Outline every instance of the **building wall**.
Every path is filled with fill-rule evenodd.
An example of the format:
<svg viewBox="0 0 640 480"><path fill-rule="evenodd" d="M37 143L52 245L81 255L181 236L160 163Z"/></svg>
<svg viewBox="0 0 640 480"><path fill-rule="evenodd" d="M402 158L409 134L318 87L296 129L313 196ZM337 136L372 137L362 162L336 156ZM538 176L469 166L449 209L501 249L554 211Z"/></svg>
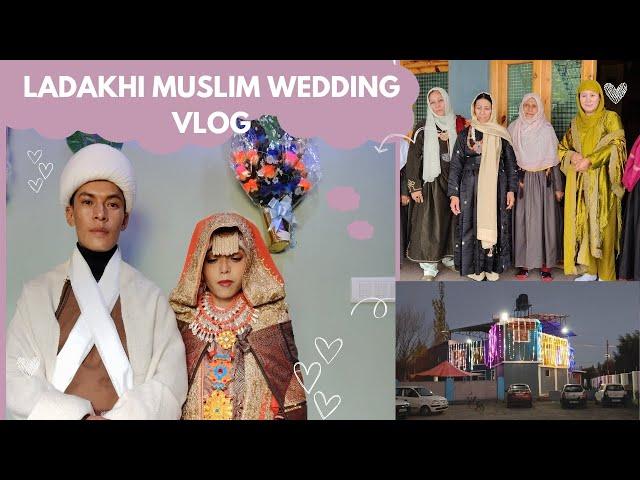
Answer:
<svg viewBox="0 0 640 480"><path fill-rule="evenodd" d="M504 400L505 396L505 389L507 385L505 385L505 378L504 380L505 371L504 364L500 364L495 367L496 393L499 400Z"/></svg>
<svg viewBox="0 0 640 480"><path fill-rule="evenodd" d="M491 380L469 381L466 380L462 381L453 381L454 395L451 401L458 402L464 402L468 400L470 396L474 396L480 400L495 400L497 397L496 382ZM445 396L445 378L437 382L430 381L414 382L398 382L395 388L407 386L423 386L430 390L436 395Z"/></svg>
<svg viewBox="0 0 640 480"><path fill-rule="evenodd" d="M540 375L541 395L548 395L550 391L559 391L567 382L567 378L568 370L565 368L554 369L556 368L540 366ZM548 378L545 373L548 369L549 373ZM557 376L557 383L556 380L556 374Z"/></svg>
<svg viewBox="0 0 640 480"><path fill-rule="evenodd" d="M488 92L490 87L489 82L489 60L449 60L449 92L451 103L456 114L460 114L467 118L470 118L471 103L478 94L483 91Z"/></svg>
<svg viewBox="0 0 640 480"><path fill-rule="evenodd" d="M578 373L574 372L570 374L569 383L583 384L583 375L582 373Z"/></svg>
<svg viewBox="0 0 640 480"><path fill-rule="evenodd" d="M491 380L491 369L490 369L485 365L475 365L472 371L472 373L479 373L483 374L483 376L478 378L480 380Z"/></svg>
<svg viewBox="0 0 640 480"><path fill-rule="evenodd" d="M454 382L455 390L455 401L462 401L467 400L470 396L474 396L478 399L483 400L495 400L497 397L497 392L496 381L490 380L480 380L476 381L464 381Z"/></svg>
<svg viewBox="0 0 640 480"><path fill-rule="evenodd" d="M510 384L521 383L528 384L530 387L535 399L538 395L538 363L504 363L505 390Z"/></svg>

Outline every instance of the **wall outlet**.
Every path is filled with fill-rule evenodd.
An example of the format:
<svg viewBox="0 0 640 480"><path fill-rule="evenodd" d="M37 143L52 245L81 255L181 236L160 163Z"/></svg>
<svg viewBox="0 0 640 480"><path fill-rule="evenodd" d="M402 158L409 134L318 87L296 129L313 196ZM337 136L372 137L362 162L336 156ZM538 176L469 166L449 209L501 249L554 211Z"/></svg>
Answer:
<svg viewBox="0 0 640 480"><path fill-rule="evenodd" d="M356 303L364 300L368 302L376 302L383 299L386 302L395 302L395 288L396 282L394 277L351 277L351 302Z"/></svg>

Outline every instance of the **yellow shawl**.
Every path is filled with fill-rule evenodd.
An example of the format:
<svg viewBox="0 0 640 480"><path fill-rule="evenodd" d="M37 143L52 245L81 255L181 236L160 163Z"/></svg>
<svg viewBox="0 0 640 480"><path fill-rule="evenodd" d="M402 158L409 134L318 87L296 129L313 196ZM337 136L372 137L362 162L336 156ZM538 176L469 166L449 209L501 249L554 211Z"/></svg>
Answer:
<svg viewBox="0 0 640 480"><path fill-rule="evenodd" d="M616 225L608 225L609 214L613 208L617 218L617 228L616 251L619 251L622 221L621 216L621 200L624 190L621 180L626 156L626 143L621 120L616 113L604 109L604 98L602 89L599 83L593 80L585 80L580 84L576 96L578 115L572 120L571 125L558 147L561 160L561 170L566 174L565 201L564 249L564 273L573 275L581 273L584 269L576 265L588 266L590 257L601 258L603 232L608 228L616 228ZM585 90L596 91L601 97L597 108L591 115L587 115L581 107L579 96ZM591 161L591 165L586 172L577 172L570 161L575 151Z"/></svg>

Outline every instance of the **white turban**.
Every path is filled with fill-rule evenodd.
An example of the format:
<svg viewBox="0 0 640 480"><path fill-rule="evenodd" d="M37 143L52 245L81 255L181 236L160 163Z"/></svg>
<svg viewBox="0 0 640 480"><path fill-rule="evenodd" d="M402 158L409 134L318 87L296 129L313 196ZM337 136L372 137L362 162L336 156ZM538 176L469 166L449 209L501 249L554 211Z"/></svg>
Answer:
<svg viewBox="0 0 640 480"><path fill-rule="evenodd" d="M96 143L86 146L73 155L65 166L60 179L60 201L64 207L68 206L72 195L84 184L92 181L103 180L109 181L118 186L123 193L126 203L126 212L129 213L133 208L136 186L132 165L128 158L120 151L108 145Z"/></svg>

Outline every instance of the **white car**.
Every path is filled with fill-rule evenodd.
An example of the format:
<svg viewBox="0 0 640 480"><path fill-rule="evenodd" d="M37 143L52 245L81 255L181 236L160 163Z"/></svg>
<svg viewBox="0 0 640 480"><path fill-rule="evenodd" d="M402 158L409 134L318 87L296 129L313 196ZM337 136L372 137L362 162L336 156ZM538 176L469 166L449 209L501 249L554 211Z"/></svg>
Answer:
<svg viewBox="0 0 640 480"><path fill-rule="evenodd" d="M605 405L624 405L626 398L626 392L623 385L619 384L601 384L595 395L595 403Z"/></svg>
<svg viewBox="0 0 640 480"><path fill-rule="evenodd" d="M438 412L443 412L449 407L448 402L445 397L434 395L432 391L424 387L418 386L410 386L406 387L396 387L396 398L407 401L410 406L410 413L415 414L426 415Z"/></svg>
<svg viewBox="0 0 640 480"><path fill-rule="evenodd" d="M587 405L587 394L582 385L578 384L566 384L563 388L561 394L561 399L560 401L562 408L565 408L573 405L580 406L586 409Z"/></svg>
<svg viewBox="0 0 640 480"><path fill-rule="evenodd" d="M396 419L405 419L409 414L409 410L410 406L409 402L396 398L396 404L395 411Z"/></svg>

